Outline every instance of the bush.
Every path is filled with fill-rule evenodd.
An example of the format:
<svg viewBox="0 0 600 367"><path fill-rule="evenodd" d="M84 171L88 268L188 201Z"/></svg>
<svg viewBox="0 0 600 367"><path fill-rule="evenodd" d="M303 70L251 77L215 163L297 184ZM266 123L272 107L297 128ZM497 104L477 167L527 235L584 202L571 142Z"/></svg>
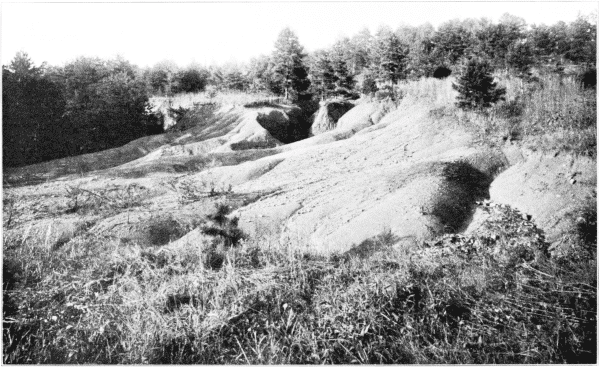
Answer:
<svg viewBox="0 0 600 367"><path fill-rule="evenodd" d="M175 124L169 127L166 131L169 132L180 132L199 126L207 126L215 121L215 112L218 108L218 104L209 102L207 103L196 103L190 108L179 107L177 108L169 108L168 111L169 115L175 120Z"/></svg>
<svg viewBox="0 0 600 367"><path fill-rule="evenodd" d="M592 88L596 87L597 83L597 73L595 68L591 68L587 69L579 75L579 79L585 89Z"/></svg>
<svg viewBox="0 0 600 367"><path fill-rule="evenodd" d="M506 91L504 88L498 88L496 83L493 81L492 68L488 62L473 58L469 60L464 64L460 75L456 83L452 84L453 88L459 93L456 104L460 108L466 110L481 109L491 107L492 104L504 99L503 97Z"/></svg>
<svg viewBox="0 0 600 367"><path fill-rule="evenodd" d="M189 69L182 70L177 73L175 77L176 84L176 88L174 88L174 93L193 93L200 92L204 91L208 81L208 73L194 68L187 68Z"/></svg>
<svg viewBox="0 0 600 367"><path fill-rule="evenodd" d="M186 228L171 216L165 217L155 217L149 220L146 224L145 234L143 240L145 245L152 246L161 246L178 239L186 233Z"/></svg>

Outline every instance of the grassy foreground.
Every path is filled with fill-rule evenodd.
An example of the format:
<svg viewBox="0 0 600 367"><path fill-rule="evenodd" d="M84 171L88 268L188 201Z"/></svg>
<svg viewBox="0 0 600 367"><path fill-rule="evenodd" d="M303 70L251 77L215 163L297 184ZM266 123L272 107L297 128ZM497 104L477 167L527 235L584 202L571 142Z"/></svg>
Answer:
<svg viewBox="0 0 600 367"><path fill-rule="evenodd" d="M477 236L448 235L413 248L398 248L389 232L360 244L348 253L319 257L300 252L296 243L265 247L258 238L243 241L236 246L225 246L218 235L210 252L201 243L191 243L173 252L159 246L141 246L83 233L58 248L30 242L25 235L4 239L3 295L4 299L3 317L4 363L369 363L594 363L596 359L596 290L595 215L590 211L586 217L587 226L574 228L574 238L581 246L569 256L558 259L549 258L543 233L519 213L506 206L487 202L479 204L490 216ZM227 226L236 227L235 221L221 220ZM218 222L223 213L216 213L211 219Z"/></svg>

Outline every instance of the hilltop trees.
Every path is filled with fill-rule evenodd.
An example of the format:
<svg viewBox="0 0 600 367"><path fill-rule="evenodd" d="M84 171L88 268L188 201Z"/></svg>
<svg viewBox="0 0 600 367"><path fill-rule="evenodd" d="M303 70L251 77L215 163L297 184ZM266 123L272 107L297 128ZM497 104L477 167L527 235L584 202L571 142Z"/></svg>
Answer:
<svg viewBox="0 0 600 367"><path fill-rule="evenodd" d="M320 50L313 54L310 61L310 66L311 88L314 94L322 98L326 98L335 87L334 80L334 70L328 54L326 51Z"/></svg>
<svg viewBox="0 0 600 367"><path fill-rule="evenodd" d="M118 146L145 135L162 131L158 121L148 113L148 91L140 71L128 62L119 58L107 61L96 58L79 58L61 67L47 68L43 65L36 68L25 53L18 53L9 67L3 67L3 144L5 166L18 166L66 156L91 152Z"/></svg>
<svg viewBox="0 0 600 367"><path fill-rule="evenodd" d="M2 78L3 86L2 90L3 100L2 126L3 136L3 166L15 166L33 163L56 156L52 142L62 133L61 118L65 108L65 102L60 87L45 74L45 66L35 66L27 54L19 51L8 67L2 67Z"/></svg>
<svg viewBox="0 0 600 367"><path fill-rule="evenodd" d="M262 55L259 57L251 59L248 69L249 89L253 92L267 91L279 95L284 93L282 88L276 81L272 71L273 65L269 57L270 56Z"/></svg>
<svg viewBox="0 0 600 367"><path fill-rule="evenodd" d="M597 28L596 24L592 23L580 15L569 27L568 32L569 41L570 41L568 50L565 53L565 57L573 62L583 64L589 68L595 67L596 61L596 50Z"/></svg>
<svg viewBox="0 0 600 367"><path fill-rule="evenodd" d="M461 73L454 88L460 92L459 107L467 109L486 108L503 96L491 77L493 71L509 72L514 76L528 80L535 69L537 75L549 71L576 76L587 89L596 86L596 47L597 27L593 18L581 16L571 23L559 22L552 25L534 25L528 28L523 19L505 13L497 23L487 19L450 20L436 28L428 24L418 26L402 25L398 29L382 28L373 35L367 28L352 36L340 39L330 47L308 54L293 31L286 27L278 36L272 54L255 58L248 63L205 67L195 64L181 69L172 61L165 60L143 71L123 59L103 60L96 58L79 58L60 67L36 66L25 53L18 53L9 65L3 67L3 101L4 165L14 166L108 148L150 133L161 131L161 127L148 111L149 95L171 96L176 93L195 93L203 91L207 85L214 86L213 90L268 93L285 96L288 100L299 103L312 99L352 95L358 92L370 94L386 88L378 97L394 96L395 85L405 80L431 76L443 78L460 69Z"/></svg>
<svg viewBox="0 0 600 367"><path fill-rule="evenodd" d="M77 139L70 139L68 146L71 154L78 154L96 151L120 145L151 132L157 132L156 123L148 113L148 92L139 70L125 60L106 61L96 58L86 58L82 57L66 65L60 72L67 104L65 112L66 121L77 135Z"/></svg>
<svg viewBox="0 0 600 367"><path fill-rule="evenodd" d="M322 50L314 53L311 58L310 67L311 88L314 93L322 98L326 98L335 95L347 95L351 93L354 87L355 82L348 69L341 46L338 45L328 52Z"/></svg>
<svg viewBox="0 0 600 367"><path fill-rule="evenodd" d="M433 54L440 64L451 66L457 65L462 58L469 53L469 51L473 44L472 35L464 25L457 20L442 23L431 39L433 47Z"/></svg>
<svg viewBox="0 0 600 367"><path fill-rule="evenodd" d="M300 44L295 33L286 27L279 35L275 43L275 49L271 57L273 76L275 81L283 91L286 98L291 100L306 99L306 92L310 86L310 81L308 78L308 71L304 63L304 59L307 55L305 54L304 49Z"/></svg>
<svg viewBox="0 0 600 367"><path fill-rule="evenodd" d="M517 76L522 78L526 78L530 76L530 71L531 67L534 63L533 48L532 50L531 44L527 42L521 43L515 43L509 47L508 51L506 54L506 63L507 67L513 70Z"/></svg>
<svg viewBox="0 0 600 367"><path fill-rule="evenodd" d="M167 60L163 60L152 67L149 71L147 77L148 77L148 81L154 93L168 95L172 94L175 81L175 77L178 71L178 67L174 62Z"/></svg>
<svg viewBox="0 0 600 367"><path fill-rule="evenodd" d="M177 92L191 93L202 92L205 88L207 84L208 78L208 72L204 69L198 65L191 64L186 68L177 72L175 77L176 83L176 88Z"/></svg>
<svg viewBox="0 0 600 367"><path fill-rule="evenodd" d="M390 83L395 84L401 79L406 79L406 67L408 48L406 45L402 44L398 36L389 29L383 28L376 34L371 59L372 61L371 66L376 73L380 81L384 83Z"/></svg>

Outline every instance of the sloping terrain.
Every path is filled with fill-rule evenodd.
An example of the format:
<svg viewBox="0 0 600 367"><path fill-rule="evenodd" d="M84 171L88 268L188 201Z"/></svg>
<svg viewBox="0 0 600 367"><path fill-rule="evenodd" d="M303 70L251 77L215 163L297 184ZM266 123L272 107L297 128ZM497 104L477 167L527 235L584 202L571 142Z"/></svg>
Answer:
<svg viewBox="0 0 600 367"><path fill-rule="evenodd" d="M139 167L140 162L155 162L154 167L148 167L151 171L178 172L177 163L188 161L191 155L203 161L207 153L215 153L214 159L225 164L239 164L240 158L236 151L252 148L266 148L278 146L282 144L263 127L259 121L268 127L275 126L274 133L281 124L276 121L271 122L270 116L289 121L288 115L296 111L292 106L276 106L249 109L237 106L224 106L216 110L204 123L182 132L169 133L141 138L120 147L94 153L60 159L24 167L4 169L4 184L17 184L42 182L70 174L81 174L92 171L103 170L125 164L123 168L128 169L132 165L127 163L135 162L133 166ZM130 171L130 175L136 175ZM245 157L240 159L249 160Z"/></svg>
<svg viewBox="0 0 600 367"><path fill-rule="evenodd" d="M594 362L596 357L596 160L563 152L537 153L507 141L481 143L473 132L442 109L449 104L447 82L428 81L433 98L409 95L400 102L363 100L318 135L294 141L306 127L291 106L223 107L203 124L182 132L141 139L114 150L21 168L4 176L17 184L32 183L23 173L38 177L39 184L4 186L3 307L6 361L14 363L132 363L136 364L317 363L503 363ZM65 175L63 167L86 159L78 174Z"/></svg>
<svg viewBox="0 0 600 367"><path fill-rule="evenodd" d="M320 253L345 252L355 245L388 230L404 244L416 244L444 233L458 233L471 225L477 202L488 198L513 206L530 215L541 228L547 231L549 240L558 243L569 231L579 209L595 201L596 169L593 159L573 157L567 154L551 156L525 151L508 143L499 148L478 144L471 134L445 117L429 113L432 105L407 99L396 108L387 103L362 101L336 121L336 126L313 137L285 145L281 143L295 114L290 107L223 107L215 113L214 121L179 134L146 138L114 150L22 168L19 172L53 170L76 159L84 159L95 169L129 160L123 164L81 177L68 176L41 185L10 190L10 194L20 198L24 206L44 203L51 215L36 214L40 219L24 220L13 231L20 231L26 223L48 242L63 240L77 232L73 223L84 221L78 214L57 217L56 208L73 205L72 187L81 190L117 190L137 185L143 187L144 195L137 198L143 204L113 216L100 215L92 220L92 232L127 237L132 225L159 216L171 216L190 223L210 211L215 201L236 195L242 205L235 213L244 232L269 244L290 243L307 251ZM181 204L180 196L200 192L191 203ZM132 153L133 146L141 153L143 146L153 150L141 157ZM158 142L169 142L157 148ZM217 197L205 193L221 193Z"/></svg>

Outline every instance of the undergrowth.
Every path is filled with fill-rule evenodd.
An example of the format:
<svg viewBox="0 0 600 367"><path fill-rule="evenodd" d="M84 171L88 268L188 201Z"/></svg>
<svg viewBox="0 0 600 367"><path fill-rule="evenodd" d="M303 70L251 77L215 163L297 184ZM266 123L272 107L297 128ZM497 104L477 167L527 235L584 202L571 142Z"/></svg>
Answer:
<svg viewBox="0 0 600 367"><path fill-rule="evenodd" d="M546 72L542 70L539 77L524 79L508 74L497 74L495 78L499 86L506 88L506 100L496 103L492 107L475 111L463 111L455 107L456 93L451 89L452 78L441 80L430 78L402 83L396 86L396 94L402 96L402 103L426 105L430 107L430 116L442 123L454 123L466 128L475 134L481 141L495 145L510 141L515 142L533 150L548 151L567 151L579 155L595 157L597 150L596 144L597 138L596 123L597 119L596 88L585 88L579 77Z"/></svg>
<svg viewBox="0 0 600 367"><path fill-rule="evenodd" d="M483 112L458 113L457 117L463 124L479 133L480 137L516 141L533 150L550 151L570 151L580 155L595 157L597 153L596 112L596 91L587 89L575 78L550 74L528 82L507 75L501 80L507 87L509 99Z"/></svg>
<svg viewBox="0 0 600 367"><path fill-rule="evenodd" d="M207 363L212 364L371 363L596 363L596 255L554 258L548 254L544 235L534 224L509 207L483 203L491 218L475 235L446 235L412 250L409 259L393 247L397 240L389 231L354 247L348 253L320 256L303 253L296 244L266 249L259 242L236 235L237 220L229 215L231 209L221 204L199 229L213 238L213 242L188 241L176 249L121 244L118 240L87 234L79 235L60 248L51 249L17 236L4 237L3 316L3 363ZM213 268L206 255L220 244L221 265Z"/></svg>
<svg viewBox="0 0 600 367"><path fill-rule="evenodd" d="M79 186L68 186L66 189L66 196L69 200L67 207L63 213L93 214L103 213L114 213L121 210L143 206L143 202L149 195L149 191L146 187L136 184L130 184L126 186L114 186L101 189L85 189Z"/></svg>

